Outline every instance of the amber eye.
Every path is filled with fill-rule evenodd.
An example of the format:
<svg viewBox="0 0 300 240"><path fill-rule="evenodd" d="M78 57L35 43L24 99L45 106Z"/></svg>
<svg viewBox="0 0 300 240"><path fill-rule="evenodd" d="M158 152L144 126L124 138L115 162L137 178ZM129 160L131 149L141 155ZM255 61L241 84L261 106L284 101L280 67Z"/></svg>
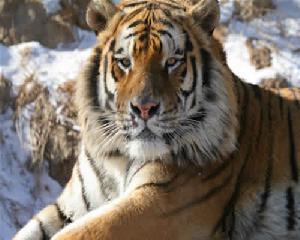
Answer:
<svg viewBox="0 0 300 240"><path fill-rule="evenodd" d="M129 58L120 58L122 59L117 59L119 66L126 69L130 67L131 66L131 62Z"/></svg>
<svg viewBox="0 0 300 240"><path fill-rule="evenodd" d="M166 63L166 66L169 67L173 67L178 61L179 60L173 57L172 57L168 59Z"/></svg>

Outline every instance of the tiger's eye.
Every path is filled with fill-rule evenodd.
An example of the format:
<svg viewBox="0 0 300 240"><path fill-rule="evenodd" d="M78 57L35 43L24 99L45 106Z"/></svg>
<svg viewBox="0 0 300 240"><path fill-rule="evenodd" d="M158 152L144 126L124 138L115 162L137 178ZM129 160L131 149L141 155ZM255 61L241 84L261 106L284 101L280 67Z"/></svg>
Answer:
<svg viewBox="0 0 300 240"><path fill-rule="evenodd" d="M121 66L122 64L122 67L127 68L129 68L131 66L131 62L130 59L126 58L122 58L124 59L119 59L118 61Z"/></svg>
<svg viewBox="0 0 300 240"><path fill-rule="evenodd" d="M177 63L177 59L173 57L171 59L170 57L167 61L167 66L173 66Z"/></svg>

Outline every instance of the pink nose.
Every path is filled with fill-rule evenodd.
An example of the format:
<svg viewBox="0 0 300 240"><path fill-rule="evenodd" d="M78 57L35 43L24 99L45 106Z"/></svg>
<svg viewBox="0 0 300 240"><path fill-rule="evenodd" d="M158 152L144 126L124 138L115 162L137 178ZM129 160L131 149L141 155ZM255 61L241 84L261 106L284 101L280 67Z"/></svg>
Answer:
<svg viewBox="0 0 300 240"><path fill-rule="evenodd" d="M141 104L135 104L131 103L131 107L134 113L141 117L142 119L147 120L157 113L158 112L159 104L152 102L147 102L149 103Z"/></svg>

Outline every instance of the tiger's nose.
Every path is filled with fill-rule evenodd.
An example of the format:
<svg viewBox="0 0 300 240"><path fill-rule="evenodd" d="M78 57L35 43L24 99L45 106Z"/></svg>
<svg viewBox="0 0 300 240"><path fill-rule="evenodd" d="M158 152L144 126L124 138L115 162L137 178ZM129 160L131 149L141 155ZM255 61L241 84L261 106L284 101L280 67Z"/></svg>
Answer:
<svg viewBox="0 0 300 240"><path fill-rule="evenodd" d="M142 104L136 104L131 102L130 105L133 112L135 114L140 117L144 120L147 120L153 116L158 113L159 108L159 104L154 102L149 102Z"/></svg>

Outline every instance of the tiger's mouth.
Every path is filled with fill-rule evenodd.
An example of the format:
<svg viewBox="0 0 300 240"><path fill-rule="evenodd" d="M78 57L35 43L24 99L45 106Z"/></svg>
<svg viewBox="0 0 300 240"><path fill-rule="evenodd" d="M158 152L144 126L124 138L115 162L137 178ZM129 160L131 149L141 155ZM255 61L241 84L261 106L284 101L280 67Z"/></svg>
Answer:
<svg viewBox="0 0 300 240"><path fill-rule="evenodd" d="M159 137L146 126L136 137L136 139L141 140L147 140L149 141L154 140L158 138Z"/></svg>

